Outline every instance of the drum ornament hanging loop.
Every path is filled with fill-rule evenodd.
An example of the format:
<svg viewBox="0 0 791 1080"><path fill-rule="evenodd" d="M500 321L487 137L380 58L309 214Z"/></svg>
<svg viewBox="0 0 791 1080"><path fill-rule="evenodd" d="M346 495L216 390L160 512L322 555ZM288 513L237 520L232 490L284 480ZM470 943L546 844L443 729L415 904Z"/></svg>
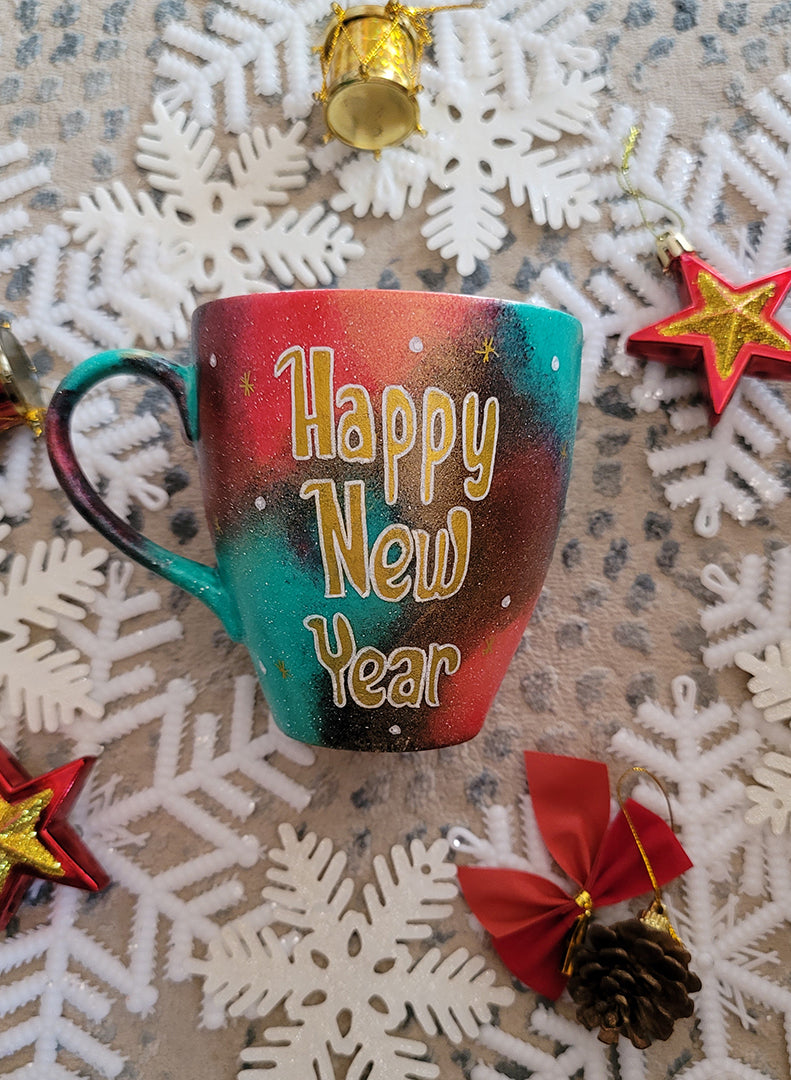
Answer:
<svg viewBox="0 0 791 1080"><path fill-rule="evenodd" d="M335 138L353 148L373 151L378 156L383 148L400 144L413 133L424 133L420 125L417 97L422 88L419 81L420 65L424 49L432 40L426 16L438 11L483 6L478 2L423 8L408 7L394 0L384 5L366 5L344 9L337 4L332 5L333 17L327 29L324 42L315 49L320 55L323 87L313 96L322 103L327 131L325 141Z"/></svg>

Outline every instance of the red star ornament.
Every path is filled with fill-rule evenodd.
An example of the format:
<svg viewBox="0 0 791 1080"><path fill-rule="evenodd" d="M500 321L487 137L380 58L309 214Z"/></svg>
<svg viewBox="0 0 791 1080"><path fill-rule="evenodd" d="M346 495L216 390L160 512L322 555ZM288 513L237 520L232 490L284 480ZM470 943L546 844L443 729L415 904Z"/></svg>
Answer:
<svg viewBox="0 0 791 1080"><path fill-rule="evenodd" d="M109 884L109 877L65 818L85 783L95 760L93 756L81 758L33 779L14 756L0 744L0 929L4 928L16 911L33 878L37 877L91 891L99 891Z"/></svg>
<svg viewBox="0 0 791 1080"><path fill-rule="evenodd" d="M681 367L695 367L703 360L702 375L706 381L715 424L731 398L742 374L791 380L791 333L774 319L774 315L791 287L791 267L740 286L732 285L694 252L685 250L671 259L666 269L675 276L680 298L687 306L678 312L631 335L625 349L631 354Z"/></svg>

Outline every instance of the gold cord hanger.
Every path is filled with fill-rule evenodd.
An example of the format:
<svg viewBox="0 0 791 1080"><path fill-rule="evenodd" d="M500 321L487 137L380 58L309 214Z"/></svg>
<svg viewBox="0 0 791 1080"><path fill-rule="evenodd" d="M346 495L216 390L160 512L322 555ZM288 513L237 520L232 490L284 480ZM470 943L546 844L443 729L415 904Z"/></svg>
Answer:
<svg viewBox="0 0 791 1080"><path fill-rule="evenodd" d="M616 791L618 803L631 832L649 877L654 894L654 899L648 909L639 916L641 920L654 928L667 932L677 941L681 940L671 923L652 864L630 814L625 805L626 801L622 793L623 783L631 773L641 773L649 777L661 790L667 803L670 827L675 833L675 827L669 795L661 781L649 770L641 766L633 766L622 774L617 782Z"/></svg>

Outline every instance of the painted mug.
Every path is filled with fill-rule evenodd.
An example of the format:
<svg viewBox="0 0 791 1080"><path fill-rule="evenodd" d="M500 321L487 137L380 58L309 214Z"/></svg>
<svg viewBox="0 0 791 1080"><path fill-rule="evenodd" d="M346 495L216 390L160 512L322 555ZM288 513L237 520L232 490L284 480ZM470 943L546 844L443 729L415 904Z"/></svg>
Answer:
<svg viewBox="0 0 791 1080"><path fill-rule="evenodd" d="M249 650L276 722L288 735L310 744L356 750L417 750L459 743L477 734L528 622L551 560L569 477L576 422L582 334L579 322L567 314L521 303L458 295L368 290L321 290L249 295L207 302L192 317L193 364L181 365L139 350L110 351L86 360L62 381L47 412L46 431L52 464L63 488L84 517L127 555L201 599ZM70 438L70 415L82 395L103 379L122 374L150 377L165 386L176 401L187 437L197 449L207 521L214 538L216 568L177 555L146 538L107 507L80 469Z"/></svg>

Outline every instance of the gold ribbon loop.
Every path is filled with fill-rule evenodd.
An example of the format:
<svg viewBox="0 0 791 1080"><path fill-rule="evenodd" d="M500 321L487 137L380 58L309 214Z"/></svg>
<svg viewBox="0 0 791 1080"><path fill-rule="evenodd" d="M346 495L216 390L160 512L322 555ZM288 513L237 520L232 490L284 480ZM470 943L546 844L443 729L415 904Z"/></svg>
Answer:
<svg viewBox="0 0 791 1080"><path fill-rule="evenodd" d="M668 793L661 781L649 770L641 766L633 766L622 774L618 781L616 791L618 803L631 832L649 877L654 894L654 899L649 907L639 916L641 920L657 929L663 930L681 944L683 944L670 920L661 895L661 891L654 871L648 855L638 833L631 816L626 808L622 788L625 779L633 773L641 773L649 777L661 790L667 803L670 827L675 832L672 807Z"/></svg>
<svg viewBox="0 0 791 1080"><path fill-rule="evenodd" d="M574 954L585 938L589 922L593 913L593 900L591 895L588 891L583 889L574 898L574 902L582 909L572 927L562 968L562 973L568 977L573 973L574 959Z"/></svg>
<svg viewBox="0 0 791 1080"><path fill-rule="evenodd" d="M631 162L640 133L640 129L632 125L624 142L624 148L618 174L619 184L624 193L630 196L635 202L643 224L658 244L677 235L683 240L681 233L684 228L684 219L677 209L657 198L634 186L630 176ZM651 202L660 207L678 221L678 234L667 229L660 232L653 223L648 220L643 204L645 200Z"/></svg>

